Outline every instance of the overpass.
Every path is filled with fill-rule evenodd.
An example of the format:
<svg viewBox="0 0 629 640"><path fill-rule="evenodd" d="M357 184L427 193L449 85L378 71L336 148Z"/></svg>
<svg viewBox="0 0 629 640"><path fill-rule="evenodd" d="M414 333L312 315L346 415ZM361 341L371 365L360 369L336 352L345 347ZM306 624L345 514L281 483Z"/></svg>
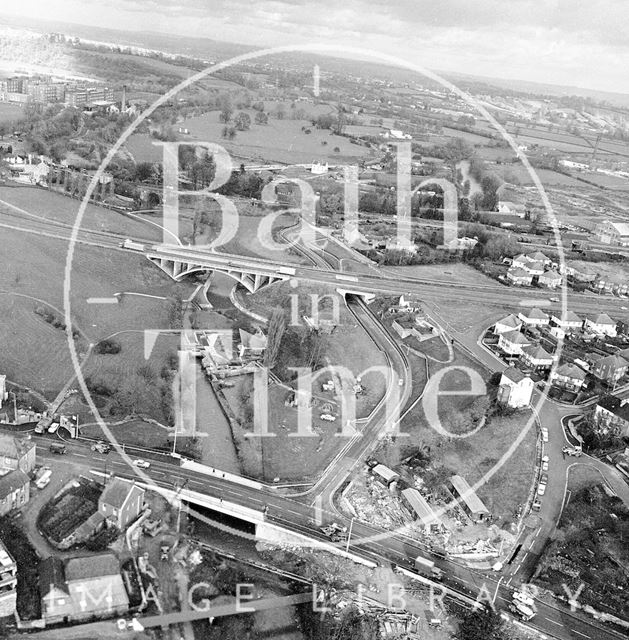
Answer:
<svg viewBox="0 0 629 640"><path fill-rule="evenodd" d="M172 278L179 280L192 273L224 273L243 285L250 292L255 292L266 286L294 278L320 283L337 289L342 294L350 293L368 300L376 295L390 295L411 294L426 298L432 297L442 299L445 292L452 302L472 302L501 307L510 306L516 310L525 298L528 306L550 307L561 310L561 303L551 304L548 298L552 293L506 286L497 282L489 284L454 282L450 279L412 277L396 272L389 268L373 268L366 272L349 273L333 269L323 269L316 266L274 261L261 258L214 252L193 247L162 244L144 244L126 239L122 244L122 248L144 255ZM618 313L618 298L568 293L568 304L572 311L584 313Z"/></svg>

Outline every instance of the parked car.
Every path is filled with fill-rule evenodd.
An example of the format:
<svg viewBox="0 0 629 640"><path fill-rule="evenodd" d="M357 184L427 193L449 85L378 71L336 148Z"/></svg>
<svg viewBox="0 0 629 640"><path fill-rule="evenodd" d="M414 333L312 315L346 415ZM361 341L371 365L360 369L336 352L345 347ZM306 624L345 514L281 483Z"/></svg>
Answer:
<svg viewBox="0 0 629 640"><path fill-rule="evenodd" d="M549 434L548 429L544 428L542 428L541 431L543 442L546 443L549 441Z"/></svg>
<svg viewBox="0 0 629 640"><path fill-rule="evenodd" d="M139 467L139 468L148 469L150 466L150 462L146 461L142 459L137 459L133 461L133 465Z"/></svg>
<svg viewBox="0 0 629 640"><path fill-rule="evenodd" d="M541 508L541 504L542 504L540 500L536 500L533 502L532 509L534 511L539 511Z"/></svg>
<svg viewBox="0 0 629 640"><path fill-rule="evenodd" d="M163 561L167 561L169 558L170 546L168 545L161 545L160 552L160 559Z"/></svg>
<svg viewBox="0 0 629 640"><path fill-rule="evenodd" d="M546 486L545 484L540 483L538 487L538 491L537 492L539 496L543 496L545 494Z"/></svg>
<svg viewBox="0 0 629 640"><path fill-rule="evenodd" d="M47 428L48 433L55 433L58 429L60 425L58 422L53 422L48 429Z"/></svg>
<svg viewBox="0 0 629 640"><path fill-rule="evenodd" d="M330 414L321 414L320 417L323 420L327 421L332 422L336 420L336 417Z"/></svg>
<svg viewBox="0 0 629 640"><path fill-rule="evenodd" d="M548 475L545 473L543 473L540 480L542 484L548 484Z"/></svg>

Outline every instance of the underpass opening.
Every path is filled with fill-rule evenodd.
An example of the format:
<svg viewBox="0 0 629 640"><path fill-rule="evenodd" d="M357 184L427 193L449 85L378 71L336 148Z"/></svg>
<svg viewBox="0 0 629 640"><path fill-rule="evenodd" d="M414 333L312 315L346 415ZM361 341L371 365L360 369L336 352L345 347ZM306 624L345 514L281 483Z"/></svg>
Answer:
<svg viewBox="0 0 629 640"><path fill-rule="evenodd" d="M256 525L243 519L210 508L186 501L182 501L184 508L189 514L189 520L195 523L194 527L197 532L201 529L211 531L213 534L217 532L225 532L225 529L239 531L246 535L243 537L254 538L256 531Z"/></svg>

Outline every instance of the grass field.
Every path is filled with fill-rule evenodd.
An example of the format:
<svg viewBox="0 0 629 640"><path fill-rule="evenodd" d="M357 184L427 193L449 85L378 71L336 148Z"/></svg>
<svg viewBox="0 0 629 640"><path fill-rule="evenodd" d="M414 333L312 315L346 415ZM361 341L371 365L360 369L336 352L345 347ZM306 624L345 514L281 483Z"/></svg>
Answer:
<svg viewBox="0 0 629 640"><path fill-rule="evenodd" d="M321 383L331 377L323 374L313 389L315 404L312 411L315 437L290 437L291 433L297 433L297 409L283 405L291 389L275 384L269 386L269 429L278 435L273 438L255 438L245 443L246 451L244 455L249 462L249 473L260 473L270 480L277 476L287 481L314 477L344 444L344 439L333 437L342 427L340 420L329 423L320 419L319 415L324 412L340 415L338 404L333 394L321 391ZM339 324L332 334L325 339L325 360L328 364L346 366L355 376L372 366L385 364L384 357L341 302ZM290 294L298 294L299 317L305 313L310 314L310 294L329 293L326 288L302 282L296 290L287 283L282 283L248 297L247 306L267 316L275 306L281 306L290 314ZM384 394L386 381L376 373L370 373L362 377L362 384L366 391L365 395L358 396L356 410L359 417L367 415ZM225 390L238 414L238 393L233 390ZM324 410L326 403L330 408Z"/></svg>
<svg viewBox="0 0 629 640"><path fill-rule="evenodd" d="M339 163L367 156L369 152L366 147L353 144L346 138L332 134L329 130L320 130L313 127L308 120L278 120L270 118L267 125L253 124L255 112L250 110L249 114L252 120L251 130L239 132L233 141L222 138L222 131L225 125L219 121L219 112L212 112L196 118L188 119L185 124L194 139L219 143L235 156L245 157L272 162L293 163L307 163L317 160ZM301 130L304 126L310 129L312 133L308 134ZM333 152L335 147L339 148L339 152Z"/></svg>
<svg viewBox="0 0 629 640"><path fill-rule="evenodd" d="M421 443L431 448L431 465L437 467L443 464L451 473L461 474L472 485L494 466L527 424L530 413L519 413L509 417L494 416L488 424L469 437L459 438L444 438L428 423L421 401L411 409L402 421L401 431L411 436L402 446L411 446ZM534 464L536 430L532 428L514 453L489 481L478 490L479 495L496 519L505 523L513 520L514 512L518 504L524 502L529 490ZM438 413L442 428L457 434L471 432L474 427L469 418L471 406L477 396L453 395L440 397L438 404ZM445 374L439 387L443 391L469 390L470 386L468 375L458 371L452 371ZM488 374L468 357L457 350L454 362L447 365L429 362L431 376L444 367L461 366L472 368L486 380ZM412 367L421 371L423 360ZM411 355L411 361L419 359Z"/></svg>
<svg viewBox="0 0 629 640"><path fill-rule="evenodd" d="M22 223L43 218L61 223L62 231L66 233L75 223L81 202L58 193L35 187L10 185L0 187L0 216L4 210L2 201L19 208L29 214L16 212L22 219L18 226L26 226ZM81 229L102 231L130 237L155 241L162 241L162 232L156 225L144 223L127 215L121 214L99 206L88 204L81 223ZM15 212L9 208L8 213ZM17 224L14 220L10 224Z"/></svg>
<svg viewBox="0 0 629 640"><path fill-rule="evenodd" d="M3 228L5 268L0 274L0 291L4 292L3 301L9 313L2 314L0 340L0 356L9 379L44 392L50 398L66 383L73 373L64 333L41 320L32 311L34 301L17 297L18 293L42 301L63 312L64 273L68 242L56 238ZM96 342L118 331L169 328L171 303L166 300L125 295L118 304L105 306L87 303L87 299L93 297L108 297L121 292L135 292L170 297L185 289L185 285L177 285L158 269L142 257L115 249L77 245L72 268L71 293L73 325L84 331L89 342ZM30 211L63 220L72 218L77 202L68 198L37 189L2 189L2 194ZM115 213L94 207L93 216L107 216L101 223L124 232L140 233L145 227L140 223ZM29 218L25 216L21 219L2 217L12 224L28 228ZM121 368L119 384L124 387L125 370ZM154 365L160 371L160 363Z"/></svg>

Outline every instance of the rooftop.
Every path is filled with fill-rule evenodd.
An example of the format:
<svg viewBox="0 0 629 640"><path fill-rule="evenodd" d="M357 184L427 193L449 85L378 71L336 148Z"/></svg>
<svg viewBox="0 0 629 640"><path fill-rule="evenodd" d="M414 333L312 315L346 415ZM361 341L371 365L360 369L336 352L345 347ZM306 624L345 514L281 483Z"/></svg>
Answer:
<svg viewBox="0 0 629 640"><path fill-rule="evenodd" d="M533 308L529 310L524 310L519 313L524 317L531 319L547 320L549 316L538 308Z"/></svg>
<svg viewBox="0 0 629 640"><path fill-rule="evenodd" d="M67 582L79 580L83 580L105 576L119 575L120 571L118 559L111 553L104 553L96 556L80 557L71 558L66 562L65 569L65 574Z"/></svg>
<svg viewBox="0 0 629 640"><path fill-rule="evenodd" d="M10 471L10 472L0 477L0 500L3 500L17 490L22 488L30 482L29 477L20 469Z"/></svg>
<svg viewBox="0 0 629 640"><path fill-rule="evenodd" d="M401 492L403 496L416 513L418 517L424 525L429 525L432 523L438 523L439 519L425 499L417 489L413 488L407 488Z"/></svg>
<svg viewBox="0 0 629 640"><path fill-rule="evenodd" d="M528 376L519 369L515 367L511 366L506 369L501 374L514 382L518 383L528 377Z"/></svg>
<svg viewBox="0 0 629 640"><path fill-rule="evenodd" d="M538 345L530 345L523 348L523 352L527 354L531 358L539 360L552 360L553 356L550 354L542 347Z"/></svg>
<svg viewBox="0 0 629 640"><path fill-rule="evenodd" d="M26 454L36 446L34 442L27 438L21 438L10 434L0 433L0 455L6 457L12 458L17 460Z"/></svg>
<svg viewBox="0 0 629 640"><path fill-rule="evenodd" d="M526 338L522 333L516 330L512 330L514 331L509 331L502 334L501 335L504 339L513 344L531 345L531 341Z"/></svg>
<svg viewBox="0 0 629 640"><path fill-rule="evenodd" d="M622 399L611 395L602 397L597 404L600 407L610 412L624 420L629 421L629 403L626 399Z"/></svg>
<svg viewBox="0 0 629 640"><path fill-rule="evenodd" d="M489 514L489 511L477 495L464 478L458 475L453 475L450 480L454 488L460 497L465 503L471 512L475 514L482 513Z"/></svg>
<svg viewBox="0 0 629 640"><path fill-rule="evenodd" d="M495 323L513 327L514 329L522 324L520 320L513 314L509 314L509 315Z"/></svg>
<svg viewBox="0 0 629 640"><path fill-rule="evenodd" d="M587 373L580 368L576 365L571 363L566 363L556 368L556 374L558 375L576 379L581 380L585 380Z"/></svg>
<svg viewBox="0 0 629 640"><path fill-rule="evenodd" d="M122 507L130 492L136 487L143 492L145 491L139 487L134 482L121 478L115 477L108 482L100 498L99 502L107 504L119 509Z"/></svg>

